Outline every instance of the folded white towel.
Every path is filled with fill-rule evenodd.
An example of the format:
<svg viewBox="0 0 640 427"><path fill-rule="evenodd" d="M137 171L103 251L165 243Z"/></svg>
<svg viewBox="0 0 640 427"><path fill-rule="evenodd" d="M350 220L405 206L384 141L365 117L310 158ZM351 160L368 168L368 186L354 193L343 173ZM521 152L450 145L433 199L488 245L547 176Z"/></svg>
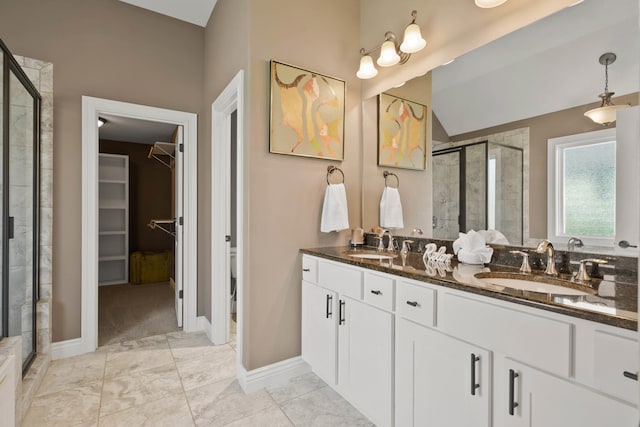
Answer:
<svg viewBox="0 0 640 427"><path fill-rule="evenodd" d="M478 231L484 238L487 243L499 244L504 245L509 245L509 241L504 234L497 230L490 229L488 230L480 230Z"/></svg>
<svg viewBox="0 0 640 427"><path fill-rule="evenodd" d="M384 228L404 228L402 206L398 189L394 187L389 187L385 186L382 195L380 203L380 226Z"/></svg>
<svg viewBox="0 0 640 427"><path fill-rule="evenodd" d="M349 228L348 217L348 212L346 194L345 188L343 183L338 184L329 184L326 189L325 194L321 222L321 232L328 232L344 230Z"/></svg>
<svg viewBox="0 0 640 427"><path fill-rule="evenodd" d="M453 246L454 252L457 256L460 262L468 264L481 264L490 262L494 250L486 245L484 237L479 233L471 230L467 233L459 233L459 238L454 241Z"/></svg>

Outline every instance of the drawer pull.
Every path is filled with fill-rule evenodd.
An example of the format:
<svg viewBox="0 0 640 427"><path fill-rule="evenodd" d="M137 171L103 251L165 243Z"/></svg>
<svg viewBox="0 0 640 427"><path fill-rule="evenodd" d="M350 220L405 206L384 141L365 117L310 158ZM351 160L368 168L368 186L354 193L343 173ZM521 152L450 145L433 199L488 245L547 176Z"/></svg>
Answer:
<svg viewBox="0 0 640 427"><path fill-rule="evenodd" d="M345 305L345 301L341 300L339 302L339 325L341 325L345 323L344 313Z"/></svg>
<svg viewBox="0 0 640 427"><path fill-rule="evenodd" d="M414 307L418 307L419 305L420 304L416 301L407 301L406 303L411 306Z"/></svg>
<svg viewBox="0 0 640 427"><path fill-rule="evenodd" d="M475 355L474 353L471 353L470 357L471 367L471 395L475 396L476 394L476 389L480 388L480 384L476 383L476 364L480 359L480 357Z"/></svg>
<svg viewBox="0 0 640 427"><path fill-rule="evenodd" d="M311 271L310 268L303 268L303 272L310 272Z"/></svg>
<svg viewBox="0 0 640 427"><path fill-rule="evenodd" d="M381 295L383 293L379 290L371 290L370 292L373 294L377 295Z"/></svg>
<svg viewBox="0 0 640 427"><path fill-rule="evenodd" d="M638 381L638 375L637 373L627 372L629 371L624 371L623 373L624 377L637 381Z"/></svg>
<svg viewBox="0 0 640 427"><path fill-rule="evenodd" d="M515 408L519 406L517 402L515 402L515 396L514 398L515 390L515 379L520 375L510 368L509 373L509 414L513 417Z"/></svg>
<svg viewBox="0 0 640 427"><path fill-rule="evenodd" d="M326 318L328 319L332 317L331 305L332 299L333 298L331 295L327 294L326 297Z"/></svg>

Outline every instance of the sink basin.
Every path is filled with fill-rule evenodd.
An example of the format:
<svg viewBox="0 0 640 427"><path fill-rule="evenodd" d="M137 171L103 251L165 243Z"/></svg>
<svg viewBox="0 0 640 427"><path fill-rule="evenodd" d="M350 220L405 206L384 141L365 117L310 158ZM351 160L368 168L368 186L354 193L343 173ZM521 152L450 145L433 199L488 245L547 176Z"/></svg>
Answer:
<svg viewBox="0 0 640 427"><path fill-rule="evenodd" d="M392 259L396 257L396 255L385 254L379 253L354 253L352 254L348 253L347 255L351 257L363 259L378 260L387 260Z"/></svg>
<svg viewBox="0 0 640 427"><path fill-rule="evenodd" d="M475 275L476 278L490 284L525 291L555 295L576 296L594 295L594 291L588 288L579 289L558 284L554 284L554 282L560 282L558 279L542 278L538 279L539 276L531 276L531 279L525 277L517 278L512 275L495 273L480 273Z"/></svg>

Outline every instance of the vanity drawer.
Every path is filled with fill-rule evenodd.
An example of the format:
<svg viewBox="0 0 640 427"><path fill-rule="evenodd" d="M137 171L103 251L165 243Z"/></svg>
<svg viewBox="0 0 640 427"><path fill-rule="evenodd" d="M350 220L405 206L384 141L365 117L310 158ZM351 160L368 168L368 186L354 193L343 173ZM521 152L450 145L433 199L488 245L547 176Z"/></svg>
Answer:
<svg viewBox="0 0 640 427"><path fill-rule="evenodd" d="M405 318L429 327L435 326L436 303L436 291L426 286L405 281L398 281L397 285L396 300L396 314Z"/></svg>
<svg viewBox="0 0 640 427"><path fill-rule="evenodd" d="M639 352L637 340L626 338L601 331L595 331L594 338L594 384L596 388L610 395L624 400L636 405L638 401L638 382L623 375L625 371L631 374L638 374L639 364Z"/></svg>
<svg viewBox="0 0 640 427"><path fill-rule="evenodd" d="M312 283L317 283L318 279L318 260L307 255L303 255L302 260L302 280Z"/></svg>
<svg viewBox="0 0 640 427"><path fill-rule="evenodd" d="M364 280L364 301L372 305L388 311L393 311L395 280L391 277L373 273L365 273Z"/></svg>
<svg viewBox="0 0 640 427"><path fill-rule="evenodd" d="M565 377L572 376L573 358L573 324L541 315L533 310L508 308L499 304L456 294L444 292L439 301L439 326L444 332L464 341L476 344L537 368Z"/></svg>
<svg viewBox="0 0 640 427"><path fill-rule="evenodd" d="M336 263L320 260L318 263L318 282L321 286L339 293L339 294L349 296L356 299L362 299L362 292L363 272L356 268L346 266Z"/></svg>

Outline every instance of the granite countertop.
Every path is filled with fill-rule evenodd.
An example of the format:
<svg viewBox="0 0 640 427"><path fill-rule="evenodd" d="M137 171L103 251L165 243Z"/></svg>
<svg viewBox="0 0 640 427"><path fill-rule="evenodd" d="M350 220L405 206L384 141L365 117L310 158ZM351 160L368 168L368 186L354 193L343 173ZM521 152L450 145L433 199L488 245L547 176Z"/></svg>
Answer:
<svg viewBox="0 0 640 427"><path fill-rule="evenodd" d="M366 250L376 252L372 247L355 250L346 247L327 247L323 248L301 249L302 253L428 283L490 297L592 321L632 330L637 330L638 311L637 306L637 284L623 283L605 279L594 279L587 285L571 282L569 276L563 275L557 278L550 278L539 271L535 271L530 275L525 275L528 280L543 281L587 292L589 295L555 295L509 288L488 283L474 276L479 273L490 273L507 278L524 278L517 268L498 265L470 265L459 263L454 258L448 266L432 264L426 270L421 254L409 253L405 267L401 267L401 260L398 254L391 265L386 261L357 258L348 255Z"/></svg>

